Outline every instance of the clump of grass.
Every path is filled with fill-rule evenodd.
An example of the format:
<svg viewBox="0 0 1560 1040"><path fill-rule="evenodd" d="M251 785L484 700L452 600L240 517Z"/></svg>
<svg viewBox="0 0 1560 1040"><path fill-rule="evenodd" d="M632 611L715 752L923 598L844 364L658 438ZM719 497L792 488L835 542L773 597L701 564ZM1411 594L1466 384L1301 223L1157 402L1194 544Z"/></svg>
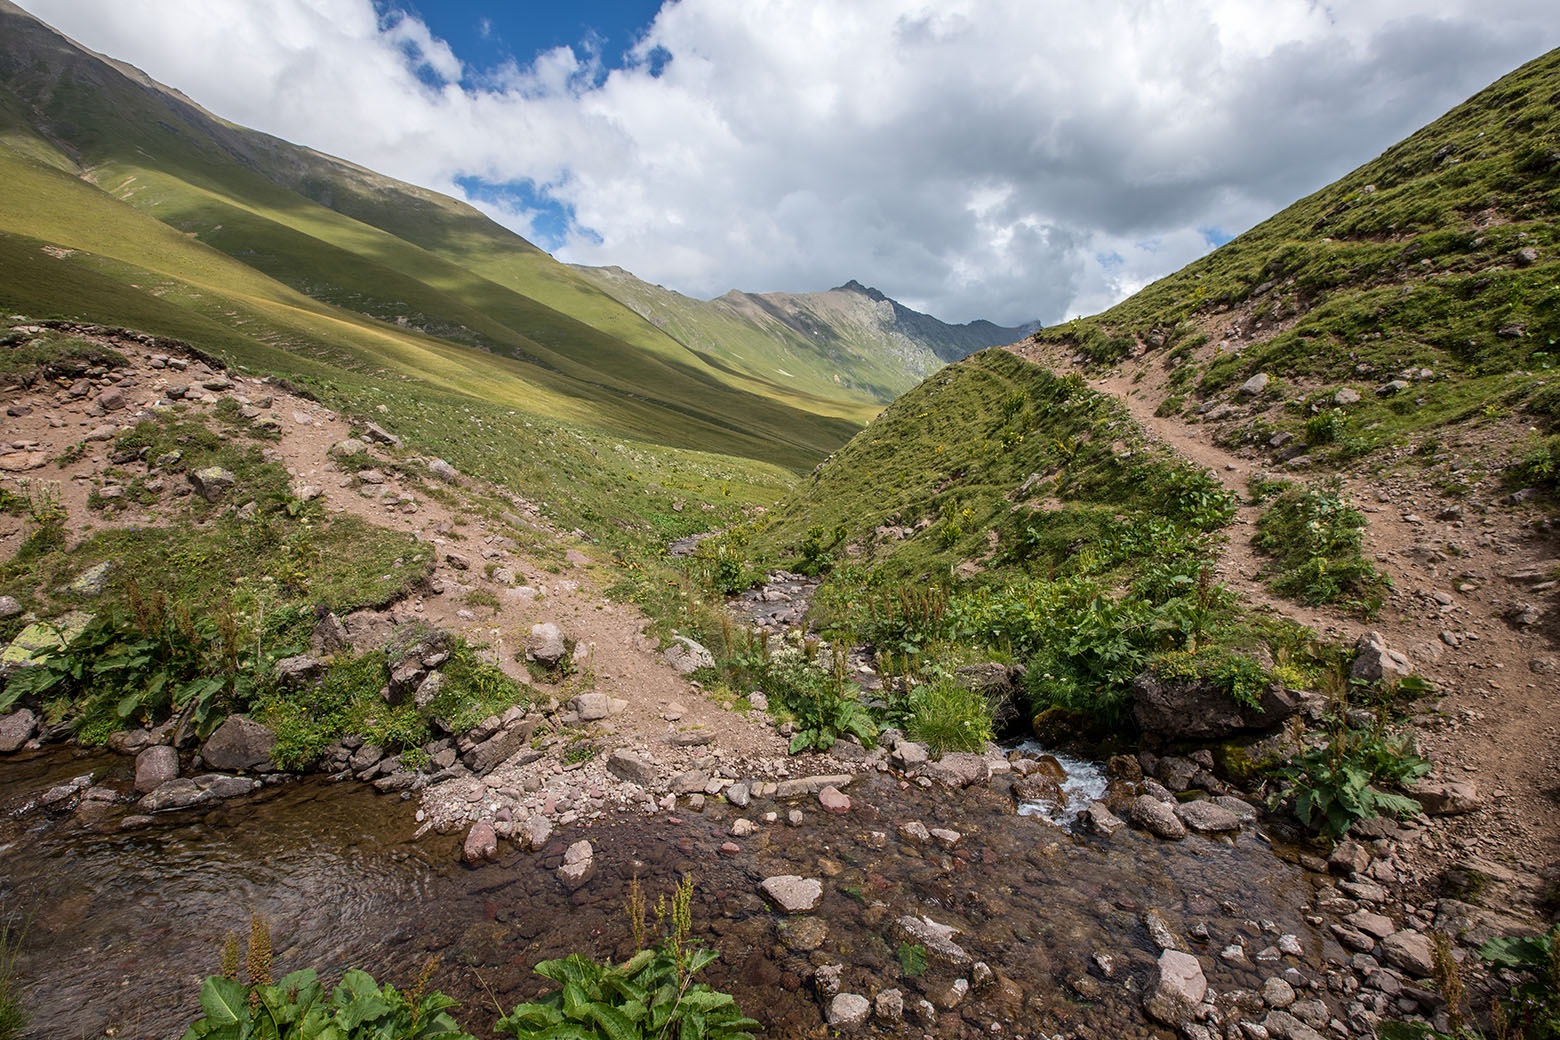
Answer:
<svg viewBox="0 0 1560 1040"><path fill-rule="evenodd" d="M17 977L17 965L25 930L13 924L8 920L0 920L0 1040L18 1040L31 1019L23 1003L21 985Z"/></svg>
<svg viewBox="0 0 1560 1040"><path fill-rule="evenodd" d="M978 751L993 737L993 723L990 709L983 694L947 679L942 679L936 682L916 687L908 697L906 727L909 736L925 744L932 755L937 756L949 751Z"/></svg>
<svg viewBox="0 0 1560 1040"><path fill-rule="evenodd" d="M1321 485L1313 484L1285 490L1261 516L1252 543L1274 557L1275 563L1269 582L1275 591L1307 604L1340 603L1369 616L1379 609L1389 582L1361 553L1365 516L1345 500L1336 481Z"/></svg>

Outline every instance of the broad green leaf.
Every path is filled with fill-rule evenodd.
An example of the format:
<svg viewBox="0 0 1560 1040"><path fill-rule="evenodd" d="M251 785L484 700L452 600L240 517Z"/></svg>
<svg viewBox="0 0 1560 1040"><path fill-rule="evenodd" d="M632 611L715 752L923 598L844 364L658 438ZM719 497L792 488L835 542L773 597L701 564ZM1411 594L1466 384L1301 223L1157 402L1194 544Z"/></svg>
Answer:
<svg viewBox="0 0 1560 1040"><path fill-rule="evenodd" d="M208 1018L220 1023L235 1023L248 1019L248 988L236 981L219 976L208 976L202 986L199 996L199 1003Z"/></svg>

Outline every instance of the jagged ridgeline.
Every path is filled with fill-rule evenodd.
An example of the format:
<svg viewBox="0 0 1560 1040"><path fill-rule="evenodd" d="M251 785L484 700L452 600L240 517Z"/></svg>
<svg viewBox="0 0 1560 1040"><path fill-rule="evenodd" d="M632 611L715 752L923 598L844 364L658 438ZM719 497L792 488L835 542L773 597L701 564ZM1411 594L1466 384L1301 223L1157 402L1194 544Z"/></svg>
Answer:
<svg viewBox="0 0 1560 1040"><path fill-rule="evenodd" d="M1533 385L1519 373L1548 370L1560 356L1560 117L1560 49L1528 63L1345 177L1298 202L1217 250L1101 314L1044 329L1035 339L1074 351L1087 363L1108 364L1146 349L1170 351L1170 362L1183 365L1176 382L1188 391L1215 392L1260 371L1341 381L1361 374L1424 367L1446 377L1425 388L1419 411L1426 424L1450 420L1507 395L1525 396ZM1216 318L1239 310L1239 329L1215 328Z"/></svg>

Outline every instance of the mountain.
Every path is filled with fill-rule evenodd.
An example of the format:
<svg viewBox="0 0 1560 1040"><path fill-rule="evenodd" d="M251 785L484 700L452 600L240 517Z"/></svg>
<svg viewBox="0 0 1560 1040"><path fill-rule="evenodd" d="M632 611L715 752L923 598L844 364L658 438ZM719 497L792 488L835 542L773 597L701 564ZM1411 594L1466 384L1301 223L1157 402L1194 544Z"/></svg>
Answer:
<svg viewBox="0 0 1560 1040"><path fill-rule="evenodd" d="M844 440L874 409L854 401L821 395L706 360L541 251L463 203L219 119L131 67L88 52L9 3L0 0L0 179L0 305L34 315L78 316L198 340L244 364L289 371L315 363L365 372L390 371L667 444L727 452L804 468Z"/></svg>
<svg viewBox="0 0 1560 1040"><path fill-rule="evenodd" d="M955 326L914 310L854 280L825 292L797 294L731 292L706 302L642 281L620 267L576 267L577 271L678 342L712 361L760 379L784 383L818 396L840 395L879 405L886 404L939 367L984 348L1008 344L1034 331L1037 325L1007 328L983 320Z"/></svg>

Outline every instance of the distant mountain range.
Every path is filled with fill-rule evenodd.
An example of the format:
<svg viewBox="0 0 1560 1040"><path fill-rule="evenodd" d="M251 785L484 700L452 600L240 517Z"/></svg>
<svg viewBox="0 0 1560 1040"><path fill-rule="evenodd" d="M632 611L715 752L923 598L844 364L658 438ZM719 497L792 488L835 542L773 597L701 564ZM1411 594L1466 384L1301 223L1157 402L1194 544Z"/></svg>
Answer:
<svg viewBox="0 0 1560 1040"><path fill-rule="evenodd" d="M689 349L761 379L777 380L822 397L843 392L885 404L943 365L988 347L1011 344L1040 328L1039 323L1005 328L983 320L955 326L908 308L877 290L853 280L828 291L802 294L730 292L714 300L702 301L643 281L621 267L573 267L577 271Z"/></svg>

